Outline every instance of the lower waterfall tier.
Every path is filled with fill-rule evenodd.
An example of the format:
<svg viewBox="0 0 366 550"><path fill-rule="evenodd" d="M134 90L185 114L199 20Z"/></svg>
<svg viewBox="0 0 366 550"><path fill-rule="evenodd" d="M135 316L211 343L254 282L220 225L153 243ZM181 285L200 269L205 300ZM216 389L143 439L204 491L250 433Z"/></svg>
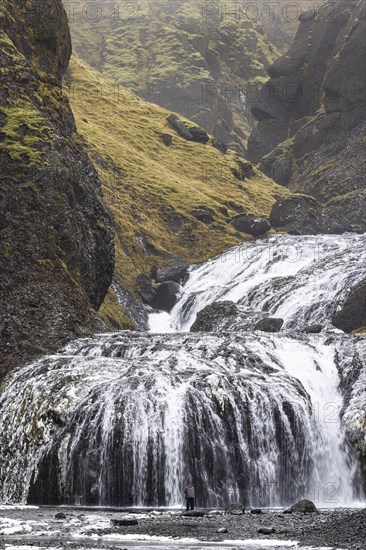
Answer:
<svg viewBox="0 0 366 550"><path fill-rule="evenodd" d="M2 463L0 473L0 499L4 502L25 502L42 504L154 505L181 506L183 485L190 479L195 483L198 505L215 507L239 500L253 506L283 505L305 496L329 507L349 503L359 497L360 480L357 463L348 445L340 421L341 397L338 390L337 356L354 357L362 337L285 334L273 337L256 334L180 334L158 335L121 332L73 342L58 354L44 358L12 374L0 398L0 422Z"/></svg>

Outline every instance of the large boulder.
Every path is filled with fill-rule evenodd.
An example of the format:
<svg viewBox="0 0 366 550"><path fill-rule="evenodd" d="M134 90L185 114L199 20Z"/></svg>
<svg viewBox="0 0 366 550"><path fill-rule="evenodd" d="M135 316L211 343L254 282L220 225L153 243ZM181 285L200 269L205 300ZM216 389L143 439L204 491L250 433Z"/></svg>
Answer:
<svg viewBox="0 0 366 550"><path fill-rule="evenodd" d="M225 513L227 514L236 515L243 515L245 512L245 506L241 503L231 503L233 504L229 504L225 509Z"/></svg>
<svg viewBox="0 0 366 550"><path fill-rule="evenodd" d="M199 126L189 122L181 120L177 115L172 114L167 117L167 120L171 127L177 132L179 136L187 140L205 144L209 141L209 136L205 130Z"/></svg>
<svg viewBox="0 0 366 550"><path fill-rule="evenodd" d="M260 236L264 234L271 229L271 224L265 219L254 215L240 214L230 220L231 225L238 231L246 233L251 235L255 237Z"/></svg>
<svg viewBox="0 0 366 550"><path fill-rule="evenodd" d="M231 168L231 172L233 173L234 177L240 181L243 181L247 179L253 178L255 174L255 171L252 165L249 161L245 161L238 159L237 158L236 164L235 166Z"/></svg>
<svg viewBox="0 0 366 550"><path fill-rule="evenodd" d="M212 210L206 207L201 207L197 209L192 211L191 214L198 220L203 223L208 224L213 222L213 215Z"/></svg>
<svg viewBox="0 0 366 550"><path fill-rule="evenodd" d="M226 144L219 139L215 138L213 138L211 142L213 147L214 147L219 150L222 154L226 154L227 152L227 148Z"/></svg>
<svg viewBox="0 0 366 550"><path fill-rule="evenodd" d="M312 197L303 195L293 195L293 196L281 198L277 200L272 209L270 216L271 227L285 229L290 233L299 234L315 234L321 231L323 223L323 212L322 207L317 200Z"/></svg>
<svg viewBox="0 0 366 550"><path fill-rule="evenodd" d="M171 145L173 140L173 136L169 134L165 133L160 135L160 138L164 144L164 145L169 146Z"/></svg>
<svg viewBox="0 0 366 550"><path fill-rule="evenodd" d="M263 527L259 527L261 528L258 528L257 532L260 534L270 535L275 533L276 532L275 528Z"/></svg>
<svg viewBox="0 0 366 550"><path fill-rule="evenodd" d="M142 273L136 279L138 291L141 297L145 303L150 304L154 299L156 295L156 291L153 286L150 277Z"/></svg>
<svg viewBox="0 0 366 550"><path fill-rule="evenodd" d="M349 293L341 307L332 317L332 322L335 327L347 333L350 333L355 330L366 326L366 280L365 280L353 288Z"/></svg>
<svg viewBox="0 0 366 550"><path fill-rule="evenodd" d="M234 302L228 301L221 301L208 305L198 312L196 319L190 329L191 332L213 332L221 329L222 325L226 323L229 318L235 319L238 314L238 308Z"/></svg>
<svg viewBox="0 0 366 550"><path fill-rule="evenodd" d="M175 255L171 260L169 264L165 266L161 267L156 270L154 274L154 278L158 283L162 283L170 280L179 283L186 277L188 271L189 265L186 261L179 256Z"/></svg>
<svg viewBox="0 0 366 550"><path fill-rule="evenodd" d="M307 334L316 334L320 333L323 329L322 325L314 324L315 325L310 325L306 326L303 328L303 332Z"/></svg>
<svg viewBox="0 0 366 550"><path fill-rule="evenodd" d="M139 523L137 519L133 518L112 518L111 521L112 524L117 527L124 527L135 526Z"/></svg>
<svg viewBox="0 0 366 550"><path fill-rule="evenodd" d="M318 513L318 511L314 503L311 501L307 499L303 499L292 506L291 506L290 510L293 512L308 513Z"/></svg>
<svg viewBox="0 0 366 550"><path fill-rule="evenodd" d="M257 330L265 332L270 332L272 333L280 331L283 324L284 320L280 318L273 318L269 317L263 319L256 323L254 330Z"/></svg>
<svg viewBox="0 0 366 550"><path fill-rule="evenodd" d="M179 284L173 281L166 281L158 286L156 290L156 294L150 304L154 309L170 312L178 300L179 293L181 288Z"/></svg>
<svg viewBox="0 0 366 550"><path fill-rule="evenodd" d="M200 143L205 144L209 141L209 136L208 134L202 127L198 126L190 126L189 130L192 136L192 141Z"/></svg>
<svg viewBox="0 0 366 550"><path fill-rule="evenodd" d="M341 234L345 232L351 232L362 233L366 231L366 190L359 190L354 192L338 196L325 204L322 204L314 197L306 195L294 194L290 196L279 198L272 208L270 219L271 225L275 228L285 229L291 234L315 234L319 233L334 234Z"/></svg>

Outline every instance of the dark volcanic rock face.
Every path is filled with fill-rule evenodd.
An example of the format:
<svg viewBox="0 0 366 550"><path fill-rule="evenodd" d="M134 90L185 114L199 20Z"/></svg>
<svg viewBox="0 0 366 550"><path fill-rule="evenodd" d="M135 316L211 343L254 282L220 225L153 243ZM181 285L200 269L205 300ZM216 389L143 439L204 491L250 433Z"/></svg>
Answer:
<svg viewBox="0 0 366 550"><path fill-rule="evenodd" d="M355 330L365 328L366 326L366 279L364 281L352 289L349 293L346 299L339 310L333 316L332 321L335 327L349 333Z"/></svg>
<svg viewBox="0 0 366 550"><path fill-rule="evenodd" d="M61 86L61 79L67 67L71 52L71 45L67 19L60 0L19 0L13 1L3 0L1 4L0 35L1 48L0 59L0 151L1 167L0 184L1 282L1 375L9 368L48 350L54 350L68 339L90 333L103 326L97 312L110 285L114 264L113 232L110 219L103 205L98 177L77 134L73 116Z"/></svg>
<svg viewBox="0 0 366 550"><path fill-rule="evenodd" d="M276 61L269 69L270 80L263 87L261 97L252 111L259 124L248 140L248 159L259 163L263 171L277 182L295 191L313 196L324 204L329 216L329 232L339 230L366 231L365 206L365 158L363 152L366 123L365 110L366 100L364 91L366 79L364 58L366 34L365 23L365 4L363 0L341 0L336 3L324 5L316 12L309 12L303 15L295 41L286 55Z"/></svg>

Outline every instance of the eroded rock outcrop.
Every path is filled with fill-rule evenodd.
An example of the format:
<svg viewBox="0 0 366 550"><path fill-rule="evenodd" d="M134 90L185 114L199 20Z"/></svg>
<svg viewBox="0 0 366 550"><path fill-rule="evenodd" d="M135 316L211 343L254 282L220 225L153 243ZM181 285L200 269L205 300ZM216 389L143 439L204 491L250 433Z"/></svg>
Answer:
<svg viewBox="0 0 366 550"><path fill-rule="evenodd" d="M67 67L71 52L71 43L66 15L59 0L1 0L0 37L1 46L0 61L0 153L1 165L0 200L1 260L0 264L1 290L1 374L13 366L47 351L54 350L70 338L90 334L104 326L97 313L111 282L114 264L113 232L110 218L103 205L99 179L84 149L83 143L77 134L73 116L61 85L61 79Z"/></svg>
<svg viewBox="0 0 366 550"><path fill-rule="evenodd" d="M327 232L339 232L343 230L366 231L365 202L365 159L363 151L366 122L365 110L366 102L364 91L366 79L366 70L364 60L366 29L365 3L361 0L342 0L336 3L324 5L317 11L310 11L300 17L300 26L293 44L286 55L277 60L268 70L270 79L264 86L259 100L253 108L253 113L258 122L248 141L248 158L253 162L259 162L262 170L277 182L296 192L312 196L324 205L328 218L323 229Z"/></svg>

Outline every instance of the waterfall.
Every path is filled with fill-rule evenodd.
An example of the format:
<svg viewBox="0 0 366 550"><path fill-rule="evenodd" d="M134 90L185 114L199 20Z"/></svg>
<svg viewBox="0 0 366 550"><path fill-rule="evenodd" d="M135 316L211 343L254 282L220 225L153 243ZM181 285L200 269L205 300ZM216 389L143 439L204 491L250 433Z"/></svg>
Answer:
<svg viewBox="0 0 366 550"><path fill-rule="evenodd" d="M362 496L358 466L340 421L341 399L338 374L342 361L362 355L363 338L330 331L331 312L338 299L365 275L360 253L365 237L347 235L339 237L281 237L244 245L192 269L179 302L168 319L163 315L152 315L149 323L166 322L166 334L123 331L75 341L59 352L16 370L6 380L0 398L0 501L11 503L165 506L181 506L183 485L191 478L196 486L198 505L216 507L238 499L251 506L276 506L289 504L300 498L310 498L319 505L334 506L350 504ZM215 333L187 333L201 307L221 299L235 301L245 314L246 322ZM262 313L283 316L286 330L274 335L253 331L249 324ZM324 325L324 333L309 335L299 332L299 328L315 322ZM288 261L299 244L303 255L296 262ZM245 255L245 263L236 259ZM358 402L363 403L359 389Z"/></svg>
<svg viewBox="0 0 366 550"><path fill-rule="evenodd" d="M238 304L243 310L250 322L253 312L264 312L269 315L284 318L284 329L303 329L306 325L319 324L334 330L331 323L331 314L334 310L334 304L343 298L346 291L364 279L366 275L366 235L346 234L342 235L290 236L272 237L268 239L258 240L235 247L207 262L191 269L189 279L183 288L182 296L170 315L157 313L150 316L150 328L154 332L188 331L196 318L197 313L207 305L217 301L229 300ZM233 325L232 330L247 328L242 322L237 326Z"/></svg>

